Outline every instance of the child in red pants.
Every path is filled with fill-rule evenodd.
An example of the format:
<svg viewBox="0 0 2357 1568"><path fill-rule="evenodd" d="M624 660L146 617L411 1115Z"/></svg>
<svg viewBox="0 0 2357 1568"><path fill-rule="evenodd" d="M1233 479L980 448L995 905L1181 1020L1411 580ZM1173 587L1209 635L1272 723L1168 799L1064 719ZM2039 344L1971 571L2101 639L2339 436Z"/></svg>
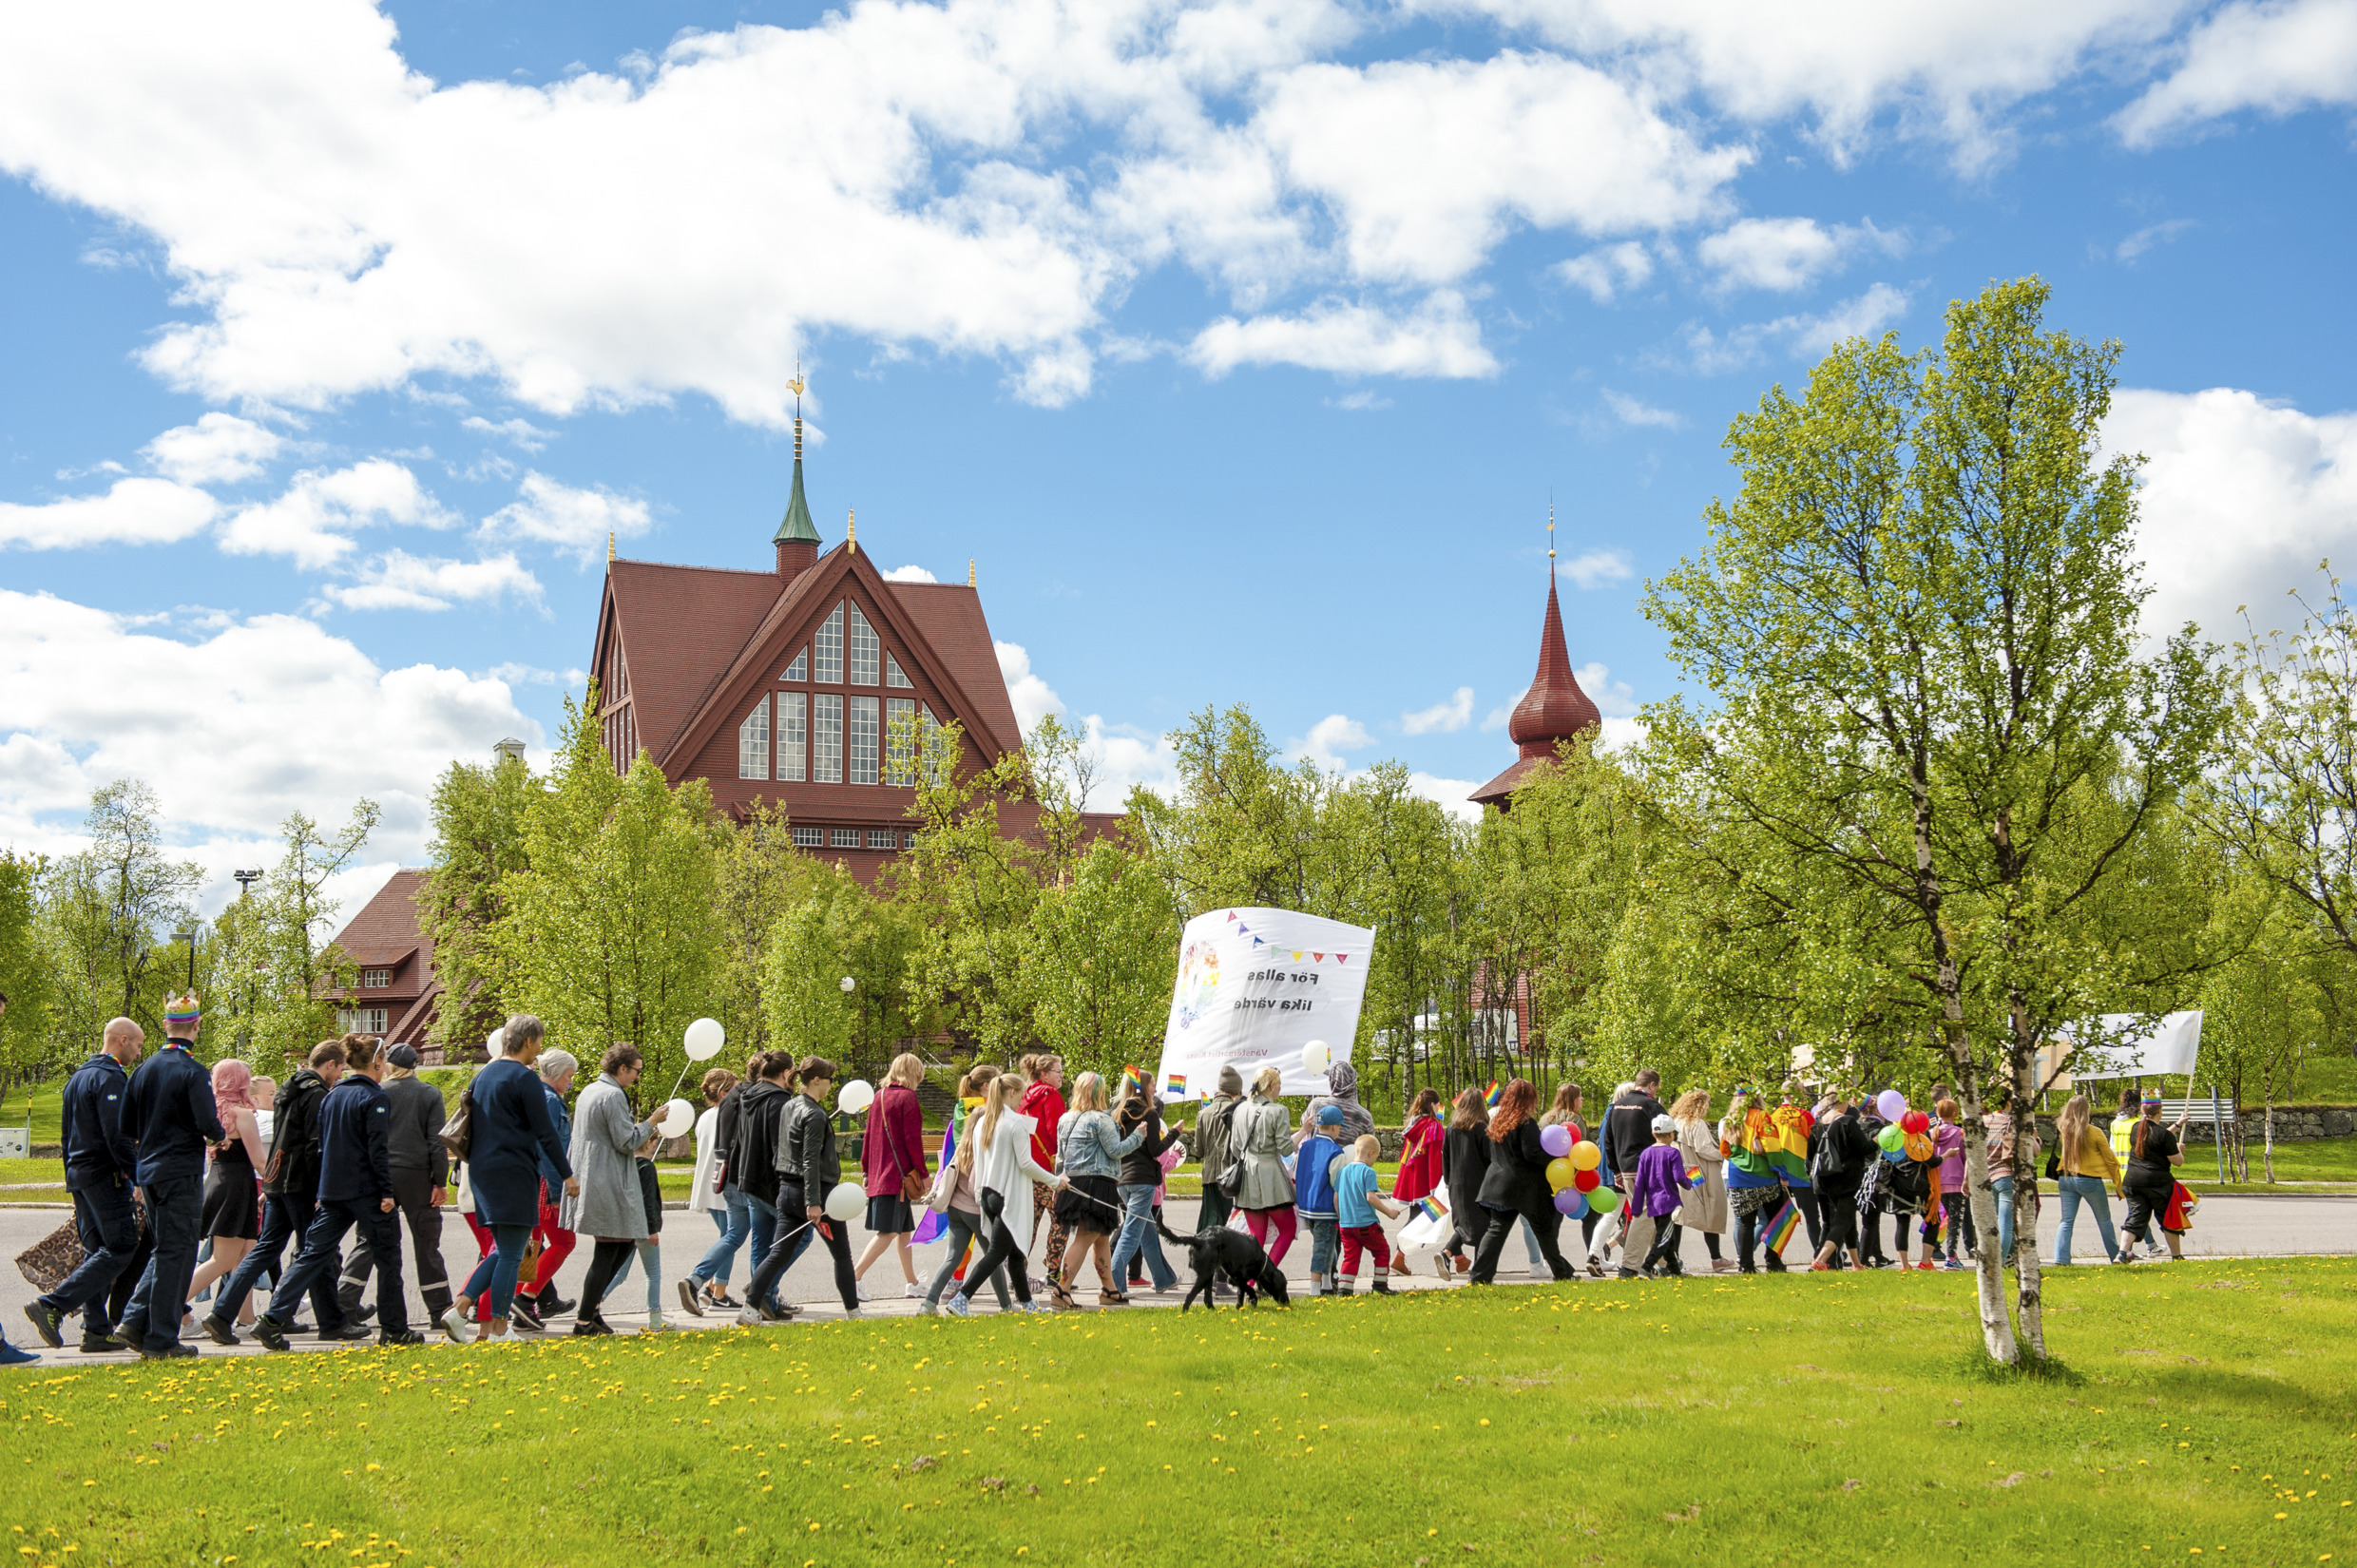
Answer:
<svg viewBox="0 0 2357 1568"><path fill-rule="evenodd" d="M1377 1216L1377 1211L1397 1218L1403 1209L1380 1195L1375 1165L1380 1154L1379 1140L1370 1134L1360 1137L1353 1145L1351 1161L1335 1176L1335 1199L1342 1251L1335 1285L1338 1294L1353 1292L1362 1249L1370 1253L1374 1265L1373 1292L1391 1293L1387 1277L1390 1257L1389 1243Z"/></svg>

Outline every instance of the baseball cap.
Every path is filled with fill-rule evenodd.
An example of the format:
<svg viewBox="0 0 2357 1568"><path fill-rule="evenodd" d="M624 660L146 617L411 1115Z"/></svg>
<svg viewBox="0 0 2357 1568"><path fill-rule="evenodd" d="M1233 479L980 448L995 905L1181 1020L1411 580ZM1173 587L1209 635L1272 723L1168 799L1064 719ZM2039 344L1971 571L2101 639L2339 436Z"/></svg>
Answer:
<svg viewBox="0 0 2357 1568"><path fill-rule="evenodd" d="M1315 1119L1320 1126L1343 1124L1346 1119L1345 1112L1337 1105L1330 1104L1322 1107Z"/></svg>
<svg viewBox="0 0 2357 1568"><path fill-rule="evenodd" d="M393 1066L407 1069L413 1069L419 1064L420 1057L414 1045L404 1042L393 1046L387 1053L387 1059Z"/></svg>
<svg viewBox="0 0 2357 1568"><path fill-rule="evenodd" d="M1652 1120L1652 1130L1655 1135L1669 1134L1676 1132L1676 1124L1668 1115L1662 1114L1655 1117Z"/></svg>

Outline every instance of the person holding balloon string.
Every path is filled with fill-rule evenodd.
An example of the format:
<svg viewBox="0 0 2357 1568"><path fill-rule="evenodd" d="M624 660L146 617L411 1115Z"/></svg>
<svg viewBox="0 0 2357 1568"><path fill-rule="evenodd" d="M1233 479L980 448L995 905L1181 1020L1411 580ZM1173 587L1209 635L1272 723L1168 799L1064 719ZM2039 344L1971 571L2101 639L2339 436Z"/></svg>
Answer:
<svg viewBox="0 0 2357 1568"><path fill-rule="evenodd" d="M1550 1203L1559 1223L1571 1218L1583 1223L1583 1241L1600 1220L1613 1214L1620 1201L1618 1189L1604 1179L1601 1172L1602 1149L1581 1136L1579 1122L1567 1117L1540 1127L1539 1146L1547 1162L1543 1173L1551 1192ZM1558 1108L1568 1099L1573 1109L1578 1107L1577 1088L1567 1097L1559 1092ZM1601 1270L1590 1257L1589 1272L1601 1278Z"/></svg>
<svg viewBox="0 0 2357 1568"><path fill-rule="evenodd" d="M814 1231L833 1256L836 1288L846 1318L860 1318L860 1299L846 1229L860 1201L858 1188L849 1187L850 1198L839 1201L834 1195L846 1187L832 1113L827 1102L837 1069L831 1061L812 1054L795 1064L799 1091L781 1113L777 1138L777 1206L781 1226L790 1226L798 1213L808 1223L792 1242L781 1236L761 1267L763 1293L773 1288L785 1268L808 1246ZM782 1252L786 1261L773 1272L773 1261ZM837 1207L849 1207L850 1213L835 1214Z"/></svg>
<svg viewBox="0 0 2357 1568"><path fill-rule="evenodd" d="M1528 1219L1555 1280L1562 1281L1576 1272L1559 1250L1557 1239L1564 1206L1549 1197L1549 1169L1553 1162L1545 1149L1545 1136L1534 1121L1538 1091L1527 1080L1516 1078L1506 1085L1488 1127L1489 1163L1476 1199L1489 1218L1476 1256L1470 1282L1482 1285L1493 1284L1500 1255L1518 1219ZM1550 1129L1561 1140L1565 1129Z"/></svg>

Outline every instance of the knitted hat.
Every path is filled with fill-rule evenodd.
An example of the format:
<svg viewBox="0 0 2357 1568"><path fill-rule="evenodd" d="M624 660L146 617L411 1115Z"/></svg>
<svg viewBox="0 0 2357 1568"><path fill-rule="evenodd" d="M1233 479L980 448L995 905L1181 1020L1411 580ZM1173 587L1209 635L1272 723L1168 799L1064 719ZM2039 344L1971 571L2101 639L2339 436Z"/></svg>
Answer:
<svg viewBox="0 0 2357 1568"><path fill-rule="evenodd" d="M387 1053L387 1060L394 1068L413 1069L419 1064L420 1057L415 1046L407 1042L393 1045Z"/></svg>
<svg viewBox="0 0 2357 1568"><path fill-rule="evenodd" d="M163 1015L168 1032L198 1023L201 1017L201 1007L197 996L192 991L177 998L166 995Z"/></svg>
<svg viewBox="0 0 2357 1568"><path fill-rule="evenodd" d="M1221 1067L1217 1080L1218 1093L1240 1096L1243 1092L1243 1082L1239 1072L1233 1064Z"/></svg>

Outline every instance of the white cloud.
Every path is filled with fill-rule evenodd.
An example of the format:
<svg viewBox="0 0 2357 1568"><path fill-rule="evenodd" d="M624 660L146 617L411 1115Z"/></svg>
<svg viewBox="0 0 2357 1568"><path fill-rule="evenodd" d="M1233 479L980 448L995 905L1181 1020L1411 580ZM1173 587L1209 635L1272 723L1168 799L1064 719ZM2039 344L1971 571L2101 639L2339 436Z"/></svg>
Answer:
<svg viewBox="0 0 2357 1568"><path fill-rule="evenodd" d="M321 591L327 601L346 610L404 609L433 611L448 609L460 602L494 602L506 596L538 602L542 586L510 552L472 562L413 556L397 549L379 555L358 570L351 583L328 584Z"/></svg>
<svg viewBox="0 0 2357 1568"><path fill-rule="evenodd" d="M1451 733L1462 730L1470 722L1475 691L1471 686L1460 686L1448 700L1426 709L1401 715L1401 728L1407 734Z"/></svg>
<svg viewBox="0 0 2357 1568"><path fill-rule="evenodd" d="M1809 218L1746 219L1700 240L1696 250L1700 260L1716 274L1715 287L1722 292L1742 288L1787 292L1803 289L1866 249L1895 256L1906 248L1906 236L1878 229L1872 224L1825 226Z"/></svg>
<svg viewBox="0 0 2357 1568"><path fill-rule="evenodd" d="M332 565L355 546L352 534L367 526L389 524L442 528L459 521L424 490L410 468L382 458L371 458L337 471L299 471L280 497L237 509L220 527L220 545L228 554L283 554L307 570Z"/></svg>
<svg viewBox="0 0 2357 1568"><path fill-rule="evenodd" d="M2138 540L2153 593L2144 609L2147 628L2163 633L2192 619L2213 640L2228 641L2240 634L2242 604L2262 629L2297 621L2287 592L2313 587L2319 560L2357 558L2357 412L2309 415L2241 390L2219 388L2190 393L2127 388L2117 392L2101 435L2108 450L2145 454Z"/></svg>
<svg viewBox="0 0 2357 1568"><path fill-rule="evenodd" d="M2279 117L2315 106L2357 103L2357 4L2349 0L2246 0L2221 8L2193 30L2177 69L2149 88L2114 122L2131 146L2146 146L2248 108Z"/></svg>
<svg viewBox="0 0 2357 1568"><path fill-rule="evenodd" d="M1422 772L1411 772L1407 780L1411 793L1439 805L1452 815L1469 824L1479 824L1483 808L1467 798L1481 781L1447 778Z"/></svg>
<svg viewBox="0 0 2357 1568"><path fill-rule="evenodd" d="M556 672L543 668L512 661L506 661L492 666L488 672L489 677L505 682L510 686L523 685L556 685L560 679ZM577 684L568 679L566 684Z"/></svg>
<svg viewBox="0 0 2357 1568"><path fill-rule="evenodd" d="M1698 325L1689 326L1681 335L1682 354L1656 353L1648 360L1667 366L1682 360L1700 374L1722 374L1756 364L1771 348L1779 349L1795 358L1815 359L1845 338L1877 334L1905 316L1912 292L1877 282L1861 295L1815 315L1790 315L1770 321L1738 326L1720 335Z"/></svg>
<svg viewBox="0 0 2357 1568"><path fill-rule="evenodd" d="M1723 190L1753 156L1742 146L1705 147L1658 111L1643 89L1575 60L1509 50L1485 61L1389 62L1359 69L1323 64L1299 67L1276 84L1255 124L1297 183L1322 196L1341 225L1343 249L1352 274L1364 279L1427 285L1449 284L1475 269L1515 222L1605 235L1681 226L1719 208Z"/></svg>
<svg viewBox="0 0 2357 1568"><path fill-rule="evenodd" d="M1638 705L1629 682L1612 679L1607 666L1600 661L1592 661L1575 670L1575 679L1605 717L1626 717L1637 714Z"/></svg>
<svg viewBox="0 0 2357 1568"><path fill-rule="evenodd" d="M1655 269L1652 258L1642 243L1631 240L1599 248L1557 264L1551 271L1562 282L1585 289L1596 302L1604 304L1649 280Z"/></svg>
<svg viewBox="0 0 2357 1568"><path fill-rule="evenodd" d="M644 533L650 525L650 510L645 502L618 495L603 487L585 488L571 487L533 470L519 484L519 499L486 518L479 532L487 539L545 544L584 563L593 560L607 546L609 535L629 538Z"/></svg>
<svg viewBox="0 0 2357 1568"><path fill-rule="evenodd" d="M1375 411L1394 406L1393 400L1376 393L1370 390L1363 389L1328 401L1331 406L1346 411Z"/></svg>
<svg viewBox="0 0 2357 1568"><path fill-rule="evenodd" d="M495 423L479 415L470 415L462 420L462 427L484 435L507 440L523 451L539 452L552 433L537 427L520 416Z"/></svg>
<svg viewBox="0 0 2357 1568"><path fill-rule="evenodd" d="M940 581L934 574L921 565L910 564L885 571L882 575L887 581L918 583L936 583Z"/></svg>
<svg viewBox="0 0 2357 1568"><path fill-rule="evenodd" d="M1946 140L1966 165L1985 161L2002 149L2002 130L1991 128L1991 116L2095 65L2163 35L2194 0L1918 0L1900 6L1878 0L1764 0L1738 6L1716 0L1420 0L1419 10L1486 14L1552 42L1596 54L1633 52L1635 67L1670 84L1691 85L1735 115L1759 123L1801 112L1814 116L1817 139L1840 159L1855 150L1877 117L1892 110L1904 131Z"/></svg>
<svg viewBox="0 0 2357 1568"><path fill-rule="evenodd" d="M1496 374L1501 367L1481 342L1480 329L1457 294L1440 290L1412 315L1402 316L1367 305L1327 299L1299 315L1220 318L1203 329L1187 350L1187 357L1216 379L1240 366L1288 364L1343 375L1382 374L1450 378L1483 378Z"/></svg>
<svg viewBox="0 0 2357 1568"><path fill-rule="evenodd" d="M2123 239L2115 249L2115 258L2125 263L2132 263L2143 254L2158 245L2172 241L2180 234L2198 225L2194 220L2176 219L2155 223L2138 230Z"/></svg>
<svg viewBox="0 0 2357 1568"><path fill-rule="evenodd" d="M259 476L283 447L283 439L270 429L221 411L208 411L194 424L166 430L150 441L141 453L155 469L180 484L192 486L246 481Z"/></svg>
<svg viewBox="0 0 2357 1568"><path fill-rule="evenodd" d="M1683 427L1684 419L1675 411L1649 405L1637 397L1602 388L1601 396L1616 418L1623 425L1676 430Z"/></svg>
<svg viewBox="0 0 2357 1568"><path fill-rule="evenodd" d="M540 743L541 729L514 706L506 683L424 663L389 670L307 619L278 615L204 623L192 635L51 597L0 589L0 839L31 849L71 848L91 789L118 777L142 777L156 787L172 838L201 849L197 856L218 874L233 863L260 864L261 845L291 809L339 824L362 794L377 800L386 813L370 855L417 865L424 853L431 782L452 757L480 758L504 735Z"/></svg>
<svg viewBox="0 0 2357 1568"><path fill-rule="evenodd" d="M1634 575L1634 568L1626 552L1617 549L1589 550L1578 556L1561 560L1557 568L1560 576L1570 579L1582 589L1593 589L1609 583L1629 581Z"/></svg>
<svg viewBox="0 0 2357 1568"><path fill-rule="evenodd" d="M1479 728L1483 733L1492 733L1503 730L1508 725L1514 709L1528 693L1527 684L1508 700L1489 711L1481 721Z"/></svg>
<svg viewBox="0 0 2357 1568"><path fill-rule="evenodd" d="M993 648L1022 732L1027 736L1042 718L1051 714L1062 716L1065 711L1064 703L1041 677L1032 672L1028 653L1022 645L994 640Z"/></svg>
<svg viewBox="0 0 2357 1568"><path fill-rule="evenodd" d="M108 544L173 544L203 530L219 513L219 503L206 491L170 480L131 476L117 480L105 495L73 498L39 504L0 503L0 545L35 549L77 548Z"/></svg>
<svg viewBox="0 0 2357 1568"><path fill-rule="evenodd" d="M1339 713L1325 717L1312 726L1308 736L1288 740L1285 755L1292 759L1307 758L1323 769L1333 770L1343 767L1342 753L1366 749L1374 743L1363 724Z"/></svg>

